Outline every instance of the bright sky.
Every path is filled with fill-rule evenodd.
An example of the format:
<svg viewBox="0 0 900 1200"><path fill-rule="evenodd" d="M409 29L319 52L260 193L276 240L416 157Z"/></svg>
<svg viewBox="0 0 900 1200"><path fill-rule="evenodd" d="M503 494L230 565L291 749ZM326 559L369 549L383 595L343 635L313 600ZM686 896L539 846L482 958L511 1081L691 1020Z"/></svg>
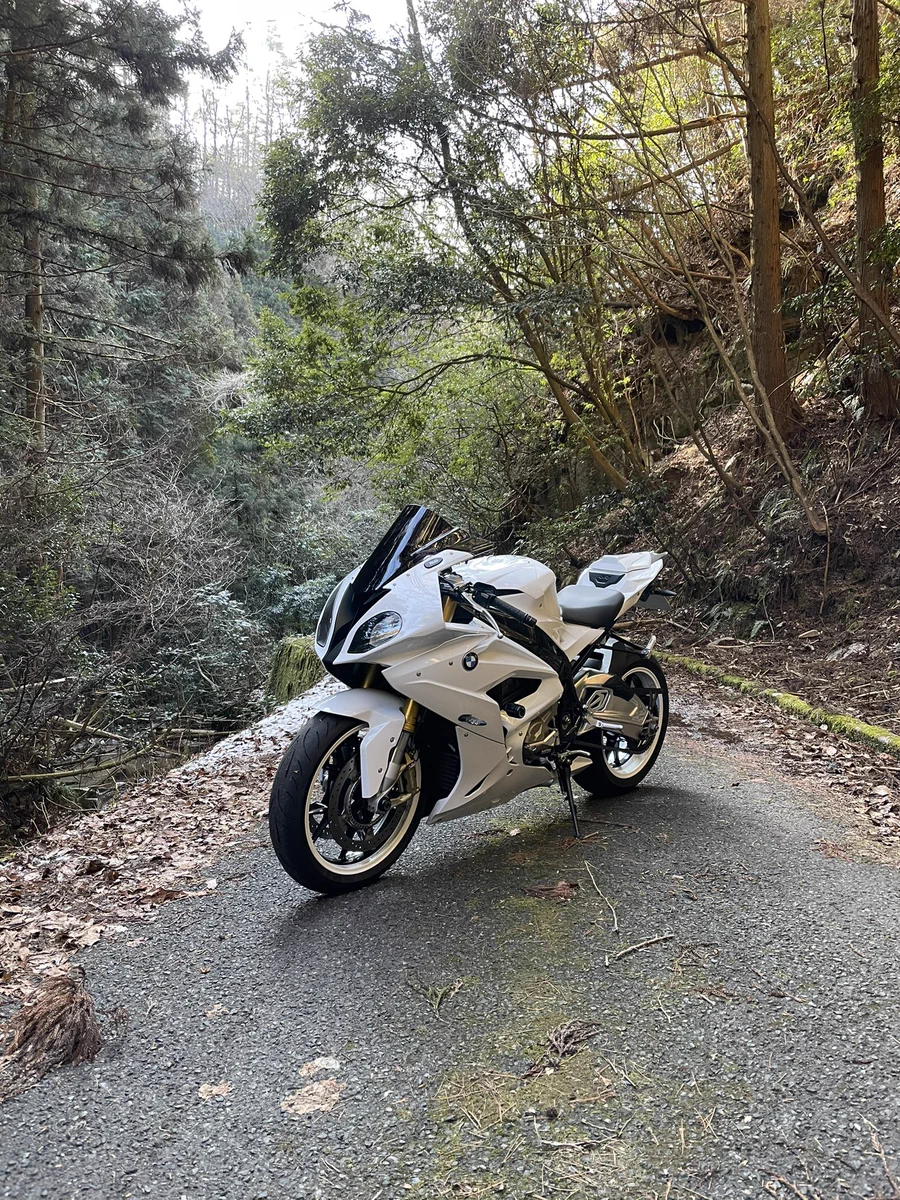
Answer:
<svg viewBox="0 0 900 1200"><path fill-rule="evenodd" d="M194 0L194 5L200 14L202 28L210 49L214 51L223 48L233 27L245 35L247 65L258 75L265 75L268 56L266 49L268 23L274 22L286 52L291 54L316 26L316 22L341 24L342 16L331 0L219 0ZM369 15L373 25L380 33L394 25L406 23L406 0L353 0L352 7Z"/></svg>

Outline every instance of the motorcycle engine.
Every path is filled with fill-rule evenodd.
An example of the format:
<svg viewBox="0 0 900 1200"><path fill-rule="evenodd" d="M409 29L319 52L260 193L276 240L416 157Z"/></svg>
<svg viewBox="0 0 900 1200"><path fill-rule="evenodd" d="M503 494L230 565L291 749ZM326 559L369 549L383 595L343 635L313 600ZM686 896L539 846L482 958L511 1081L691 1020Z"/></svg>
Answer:
<svg viewBox="0 0 900 1200"><path fill-rule="evenodd" d="M524 740L524 746L530 751L537 753L559 744L559 733L555 726L555 718L552 712L535 718L530 724Z"/></svg>

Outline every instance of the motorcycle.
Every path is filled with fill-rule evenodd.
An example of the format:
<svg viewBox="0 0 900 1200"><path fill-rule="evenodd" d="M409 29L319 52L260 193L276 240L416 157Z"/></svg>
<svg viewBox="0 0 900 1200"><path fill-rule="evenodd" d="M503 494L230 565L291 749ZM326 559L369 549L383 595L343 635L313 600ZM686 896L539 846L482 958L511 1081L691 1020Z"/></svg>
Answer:
<svg viewBox="0 0 900 1200"><path fill-rule="evenodd" d="M655 638L640 646L613 631L615 622L633 607L667 611L672 593L654 585L665 559L653 551L602 557L583 570L576 583L558 590L552 570L529 557L495 553L424 506L405 506L366 561L337 585L324 605L315 635L316 650L327 670L348 688L328 698L288 748L273 783L269 817L272 844L283 867L298 883L326 895L355 889L379 877L400 857L424 817L430 826L493 808L530 789L559 781L578 838L579 828L572 780L589 792L608 797L630 792L648 776L662 748L669 712L666 676L652 653Z"/></svg>

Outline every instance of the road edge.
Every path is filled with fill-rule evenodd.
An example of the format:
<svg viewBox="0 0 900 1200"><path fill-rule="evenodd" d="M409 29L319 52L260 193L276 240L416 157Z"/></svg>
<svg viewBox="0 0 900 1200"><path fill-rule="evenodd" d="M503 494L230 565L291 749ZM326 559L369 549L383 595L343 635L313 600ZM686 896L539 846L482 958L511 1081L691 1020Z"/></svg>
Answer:
<svg viewBox="0 0 900 1200"><path fill-rule="evenodd" d="M707 678L739 692L769 701L784 711L818 726L825 725L831 732L900 758L900 737L885 728L870 724L846 714L836 713L811 704L794 694L766 687L759 682L727 671L704 661L664 651L657 651L657 656L665 663L677 666L696 676Z"/></svg>

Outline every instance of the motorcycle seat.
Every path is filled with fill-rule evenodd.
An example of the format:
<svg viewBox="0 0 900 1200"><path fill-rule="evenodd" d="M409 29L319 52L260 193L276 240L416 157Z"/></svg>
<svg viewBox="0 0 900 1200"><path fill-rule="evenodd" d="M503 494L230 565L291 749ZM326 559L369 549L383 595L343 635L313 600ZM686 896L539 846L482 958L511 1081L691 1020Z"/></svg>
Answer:
<svg viewBox="0 0 900 1200"><path fill-rule="evenodd" d="M559 607L563 621L596 628L607 628L612 625L622 608L625 598L622 592L610 589L598 589L594 584L573 584L561 589L558 594Z"/></svg>

